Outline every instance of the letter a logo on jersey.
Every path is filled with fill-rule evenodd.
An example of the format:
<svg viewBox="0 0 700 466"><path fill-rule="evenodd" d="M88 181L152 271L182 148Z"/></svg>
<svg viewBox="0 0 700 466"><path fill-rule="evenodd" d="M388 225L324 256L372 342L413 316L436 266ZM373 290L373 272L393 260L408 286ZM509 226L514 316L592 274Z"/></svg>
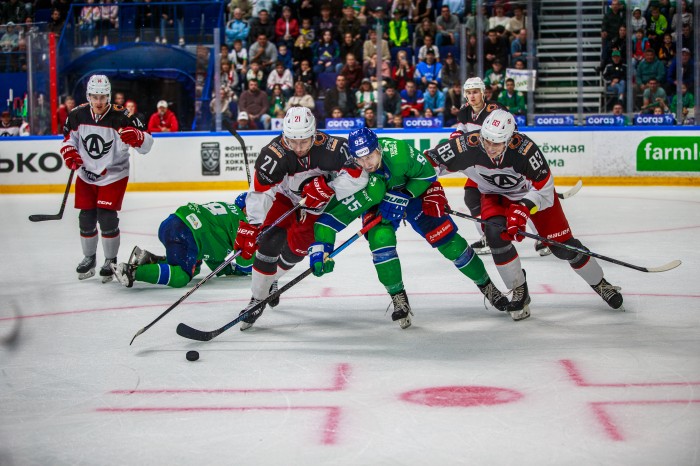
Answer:
<svg viewBox="0 0 700 466"><path fill-rule="evenodd" d="M92 159L96 160L101 158L109 152L114 142L114 141L105 142L100 135L96 134L92 134L81 140L83 147L87 153Z"/></svg>

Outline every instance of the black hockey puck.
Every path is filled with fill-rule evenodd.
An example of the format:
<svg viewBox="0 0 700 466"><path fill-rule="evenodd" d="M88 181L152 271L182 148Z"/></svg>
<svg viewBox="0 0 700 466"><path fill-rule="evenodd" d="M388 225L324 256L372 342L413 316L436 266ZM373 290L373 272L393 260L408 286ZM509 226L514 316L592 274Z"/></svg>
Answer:
<svg viewBox="0 0 700 466"><path fill-rule="evenodd" d="M197 351L191 350L186 353L186 359L189 361L197 361L199 358L199 354Z"/></svg>

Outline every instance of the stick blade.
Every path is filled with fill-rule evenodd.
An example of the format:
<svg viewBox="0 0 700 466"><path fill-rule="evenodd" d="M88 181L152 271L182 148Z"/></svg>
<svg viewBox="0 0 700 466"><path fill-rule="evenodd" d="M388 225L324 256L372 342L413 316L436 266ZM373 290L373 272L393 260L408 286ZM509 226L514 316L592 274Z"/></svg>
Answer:
<svg viewBox="0 0 700 466"><path fill-rule="evenodd" d="M31 222L38 222L52 220L59 220L63 217L58 215L38 214L33 214L28 217Z"/></svg>
<svg viewBox="0 0 700 466"><path fill-rule="evenodd" d="M582 180L578 180L576 184L569 190L563 193L559 194L560 199L567 199L575 195L582 187Z"/></svg>
<svg viewBox="0 0 700 466"><path fill-rule="evenodd" d="M144 328L140 329L133 337L129 345L131 346L136 338L143 333L144 333L145 329L146 330L145 326Z"/></svg>
<svg viewBox="0 0 700 466"><path fill-rule="evenodd" d="M192 340L203 341L210 341L215 336L216 332L207 332L195 329L183 323L179 323L176 329L176 333L181 336Z"/></svg>
<svg viewBox="0 0 700 466"><path fill-rule="evenodd" d="M676 268L682 264L683 263L679 260L674 260L670 262L661 266L647 268L646 272L656 273L668 271Z"/></svg>

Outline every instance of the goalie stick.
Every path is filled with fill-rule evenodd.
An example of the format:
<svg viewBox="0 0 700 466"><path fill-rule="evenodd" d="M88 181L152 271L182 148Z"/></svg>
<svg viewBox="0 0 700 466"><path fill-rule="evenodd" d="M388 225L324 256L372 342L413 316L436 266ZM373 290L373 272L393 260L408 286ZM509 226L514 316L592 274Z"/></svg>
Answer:
<svg viewBox="0 0 700 466"><path fill-rule="evenodd" d="M30 221L34 222L38 222L50 220L58 220L62 219L63 215L74 176L75 170L71 170L67 184L65 190L62 202L60 209L58 213L53 215L49 214L33 214L28 217Z"/></svg>
<svg viewBox="0 0 700 466"><path fill-rule="evenodd" d="M534 234L522 230L518 230L518 234L524 236L537 240L549 245L559 247L582 254L643 272L655 273L669 271L681 265L681 260L674 260L660 266L654 267L643 267L631 264L584 249L566 244ZM448 207L445 212L456 216L467 219L483 224L493 226L503 231L507 231L502 225L488 220L483 220L461 212L455 211Z"/></svg>
<svg viewBox="0 0 700 466"><path fill-rule="evenodd" d="M200 281L184 295L169 307L154 320L149 324L141 329L135 334L130 343L130 347L136 338L147 330L176 307L184 301L200 287L210 279L215 276L228 265L233 262L234 259L240 255L242 251L232 251L219 266ZM257 243L260 237L264 236L271 228L277 225L305 204L305 199L303 199L298 203L294 207L283 214L268 227L257 236L256 243Z"/></svg>
<svg viewBox="0 0 700 466"><path fill-rule="evenodd" d="M230 126L228 129L230 133L238 142L242 149L247 178L249 189L251 185L251 179L250 170L247 152L246 145L242 138L233 126Z"/></svg>
<svg viewBox="0 0 700 466"><path fill-rule="evenodd" d="M277 291L271 294L265 299L246 311L239 315L232 321L221 327L215 330L209 331L204 331L193 328L183 323L178 324L176 331L178 335L190 339L200 341L209 341L237 324L250 314L265 306L269 302L277 298L283 293L294 286L313 272L313 268L309 268L286 284ZM330 260L376 225L381 221L381 216L378 216L360 230L331 253L325 260Z"/></svg>
<svg viewBox="0 0 700 466"><path fill-rule="evenodd" d="M576 184L570 189L567 191L563 193L556 193L560 200L561 199L567 199L574 196L581 189L582 185L582 180L578 180Z"/></svg>

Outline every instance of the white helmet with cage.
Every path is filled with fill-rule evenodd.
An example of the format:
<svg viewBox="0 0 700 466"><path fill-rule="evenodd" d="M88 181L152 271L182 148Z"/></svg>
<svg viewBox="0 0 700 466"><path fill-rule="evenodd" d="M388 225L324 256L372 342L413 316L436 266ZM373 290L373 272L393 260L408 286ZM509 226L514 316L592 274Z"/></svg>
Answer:
<svg viewBox="0 0 700 466"><path fill-rule="evenodd" d="M476 89L480 90L483 99L485 89L485 85L482 79L478 77L473 77L468 79L464 82L463 89L463 94L466 99L467 97L467 90Z"/></svg>
<svg viewBox="0 0 700 466"><path fill-rule="evenodd" d="M87 84L86 97L89 103L90 99L90 95L107 95L108 102L112 101L111 100L111 86L108 78L104 75L94 75L89 78L89 80Z"/></svg>
<svg viewBox="0 0 700 466"><path fill-rule="evenodd" d="M505 110L497 109L489 114L484 121L480 131L481 141L486 140L492 143L505 143L504 151L510 141L512 136L515 131L515 124L513 115Z"/></svg>
<svg viewBox="0 0 700 466"><path fill-rule="evenodd" d="M310 109L306 107L291 107L286 113L283 123L283 134L286 139L305 139L313 137L316 131L316 120Z"/></svg>

